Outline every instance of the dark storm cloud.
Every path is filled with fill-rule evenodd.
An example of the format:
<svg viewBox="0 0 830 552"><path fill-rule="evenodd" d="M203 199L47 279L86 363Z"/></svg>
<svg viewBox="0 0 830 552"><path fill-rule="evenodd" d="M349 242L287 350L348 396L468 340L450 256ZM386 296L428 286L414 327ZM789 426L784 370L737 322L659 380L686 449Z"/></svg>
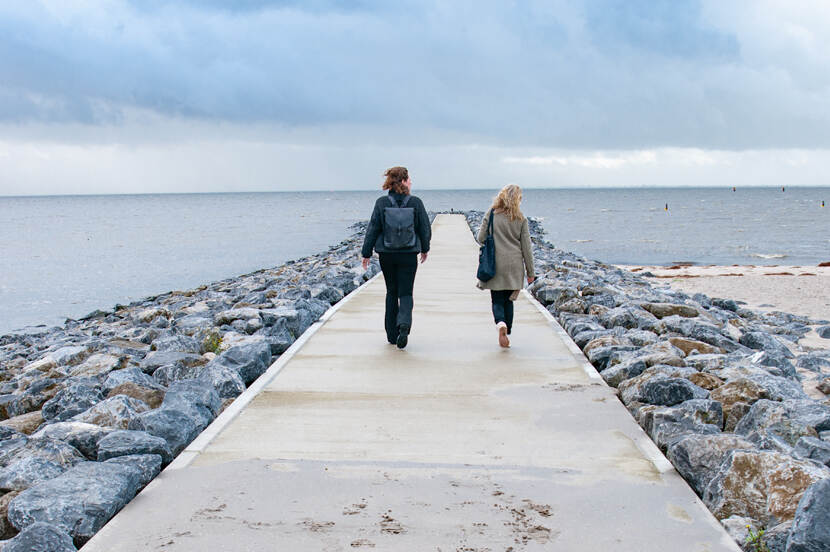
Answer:
<svg viewBox="0 0 830 552"><path fill-rule="evenodd" d="M704 3L692 1L476 2L362 2L248 0L230 3L217 1L99 1L79 7L19 1L0 5L0 121L8 123L50 123L117 124L128 110L144 110L167 118L237 124L267 124L282 128L349 126L392 128L400 133L457 136L479 143L577 148L637 148L667 146L712 148L823 147L830 145L830 94L825 81L809 76L827 69L824 57L790 63L800 50L795 46L786 57L767 52L749 59L743 40L761 40L746 27L708 16Z"/></svg>

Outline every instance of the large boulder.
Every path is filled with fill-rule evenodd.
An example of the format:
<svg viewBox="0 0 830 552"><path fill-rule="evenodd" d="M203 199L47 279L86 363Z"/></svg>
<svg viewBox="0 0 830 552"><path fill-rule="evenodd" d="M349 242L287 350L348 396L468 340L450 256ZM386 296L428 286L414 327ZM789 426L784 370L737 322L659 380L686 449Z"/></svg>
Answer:
<svg viewBox="0 0 830 552"><path fill-rule="evenodd" d="M69 371L69 375L73 377L79 377L86 376L95 377L123 367L128 360L126 356L118 356L106 353L98 353L92 355L79 365L74 367Z"/></svg>
<svg viewBox="0 0 830 552"><path fill-rule="evenodd" d="M134 455L119 456L107 460L103 463L131 466L140 472L139 485L142 488L160 473L163 463L162 455L156 454L132 454Z"/></svg>
<svg viewBox="0 0 830 552"><path fill-rule="evenodd" d="M29 525L14 537L6 542L2 548L2 552L78 552L72 538L67 531L58 528L49 523L41 522L36 522Z"/></svg>
<svg viewBox="0 0 830 552"><path fill-rule="evenodd" d="M177 364L187 367L205 364L206 360L200 355L175 351L152 351L145 356L140 365L141 370L147 374L152 374L159 368L166 365Z"/></svg>
<svg viewBox="0 0 830 552"><path fill-rule="evenodd" d="M18 394L12 395L4 404L5 410L8 417L13 417L40 410L42 406L55 396L61 388L62 380L60 379L46 377L32 381L23 391Z"/></svg>
<svg viewBox="0 0 830 552"><path fill-rule="evenodd" d="M620 327L629 329L638 328L636 329L654 330L660 333L661 325L657 317L642 308L629 305L623 305L623 306L612 308L599 317L599 321L605 328Z"/></svg>
<svg viewBox="0 0 830 552"><path fill-rule="evenodd" d="M246 387L244 382L237 371L222 364L211 361L201 369L197 378L215 389L221 398L232 398L236 397L245 391Z"/></svg>
<svg viewBox="0 0 830 552"><path fill-rule="evenodd" d="M107 396L115 388L125 383L133 383L150 388L164 389L151 376L145 373L136 366L131 366L123 369L111 372L102 385L102 392Z"/></svg>
<svg viewBox="0 0 830 552"><path fill-rule="evenodd" d="M830 477L830 470L807 461L798 460L788 455L772 451L757 451L735 450L730 452L704 491L703 500L718 520L734 515L744 515L760 521L765 527L793 519L800 499L809 486L820 479Z"/></svg>
<svg viewBox="0 0 830 552"><path fill-rule="evenodd" d="M178 455L205 427L200 420L178 410L160 408L141 414L130 422L129 429L143 431L162 438L166 440L174 456Z"/></svg>
<svg viewBox="0 0 830 552"><path fill-rule="evenodd" d="M577 290L571 287L552 285L546 285L536 290L534 294L537 300L545 307L552 305L556 308L560 305L572 299L579 297Z"/></svg>
<svg viewBox="0 0 830 552"><path fill-rule="evenodd" d="M709 397L709 392L684 378L668 378L664 379L653 379L643 384L640 392L641 402L657 405L670 406L692 399L703 399Z"/></svg>
<svg viewBox="0 0 830 552"><path fill-rule="evenodd" d="M38 456L22 457L4 468L0 468L0 491L6 492L13 491L21 491L28 488L37 483L51 479L59 475L64 472L66 468L64 466Z"/></svg>
<svg viewBox="0 0 830 552"><path fill-rule="evenodd" d="M682 437L689 434L717 434L721 432L722 416L722 411L718 402L702 399L692 399L674 407L664 407L645 410L640 417L640 422L644 429L659 448L665 452L669 446Z"/></svg>
<svg viewBox="0 0 830 552"><path fill-rule="evenodd" d="M80 422L59 422L46 425L32 435L32 439L50 439L59 440L67 443L79 451L87 458L93 460L97 458L97 446L100 439L113 431L112 429L102 427L92 424Z"/></svg>
<svg viewBox="0 0 830 552"><path fill-rule="evenodd" d="M271 358L271 354L270 345L263 341L252 341L254 342L244 343L230 348L219 355L211 362L228 368L236 371L245 384L249 385L267 370L270 364Z"/></svg>
<svg viewBox="0 0 830 552"><path fill-rule="evenodd" d="M667 456L677 470L695 491L698 495L702 495L706 487L715 475L729 452L738 449L754 450L752 443L738 436L730 434L714 434L710 435L698 434L689 434L673 442L668 448Z"/></svg>
<svg viewBox="0 0 830 552"><path fill-rule="evenodd" d="M148 405L151 409L159 407L165 395L165 391L162 386L156 385L149 387L131 382L125 382L113 388L108 394L108 398L118 395L123 395L137 400L143 402Z"/></svg>
<svg viewBox="0 0 830 552"><path fill-rule="evenodd" d="M830 429L830 408L812 400L776 402L763 399L754 403L735 428L735 433L741 435L748 435L752 433L769 434L777 437L793 447L802 436L817 437L817 432Z"/></svg>
<svg viewBox="0 0 830 552"><path fill-rule="evenodd" d="M83 412L105 399L99 387L88 382L72 383L60 391L51 399L44 404L42 410L43 418L48 421L65 421Z"/></svg>
<svg viewBox="0 0 830 552"><path fill-rule="evenodd" d="M722 404L725 418L724 431L733 431L742 417L746 414L750 406L759 400L766 397L766 391L753 381L746 378L736 378L710 391L710 398Z"/></svg>
<svg viewBox="0 0 830 552"><path fill-rule="evenodd" d="M765 351L771 353L783 356L787 358L794 358L793 354L783 342L771 334L760 331L750 331L742 334L738 342L752 349Z"/></svg>
<svg viewBox="0 0 830 552"><path fill-rule="evenodd" d="M248 307L242 307L244 308L239 308L222 311L215 314L213 321L216 326L228 325L237 320L247 321L253 319L260 319L260 313L259 309Z"/></svg>
<svg viewBox="0 0 830 552"><path fill-rule="evenodd" d="M830 549L830 479L823 479L811 485L803 495L799 503L795 514L786 549L787 552L824 552Z"/></svg>
<svg viewBox="0 0 830 552"><path fill-rule="evenodd" d="M700 313L695 307L687 305L667 303L643 303L641 307L655 316L660 319L669 316L675 315L690 318L697 317Z"/></svg>
<svg viewBox="0 0 830 552"><path fill-rule="evenodd" d="M27 440L24 445L11 451L2 459L3 465L8 465L20 459L30 457L38 457L64 467L69 467L86 460L83 454L73 446L63 441L47 437L37 438L32 437Z"/></svg>
<svg viewBox="0 0 830 552"><path fill-rule="evenodd" d="M89 409L71 418L72 421L86 422L104 427L119 429L127 429L131 420L135 419L138 415L149 410L148 405L139 400L123 395L116 395L101 402Z"/></svg>
<svg viewBox="0 0 830 552"><path fill-rule="evenodd" d="M77 544L83 544L90 538L118 511L133 498L140 486L141 474L137 468L127 465L93 462L84 462L68 470L59 476L29 488L13 499L9 507L8 518L17 529L22 530L36 522L44 522L69 533Z"/></svg>
<svg viewBox="0 0 830 552"><path fill-rule="evenodd" d="M35 432L44 421L41 411L37 409L37 411L19 415L0 422L0 426L10 428L27 435Z"/></svg>
<svg viewBox="0 0 830 552"><path fill-rule="evenodd" d="M100 440L98 444L97 461L105 461L111 458L132 455L154 454L161 456L164 466L173 460L172 452L166 440L143 431L127 430L116 430Z"/></svg>
<svg viewBox="0 0 830 552"><path fill-rule="evenodd" d="M207 426L217 415L221 407L222 401L215 389L200 380L186 380L172 384L166 394L161 407L166 409L182 411L192 417L198 418L203 425Z"/></svg>
<svg viewBox="0 0 830 552"><path fill-rule="evenodd" d="M813 460L826 466L830 467L830 443L813 437L802 437L796 442L793 453L796 457Z"/></svg>
<svg viewBox="0 0 830 552"><path fill-rule="evenodd" d="M716 347L704 342L692 339L675 336L669 338L668 341L675 347L683 351L684 355L697 354L720 354L725 353L723 349Z"/></svg>
<svg viewBox="0 0 830 552"><path fill-rule="evenodd" d="M174 333L170 333L156 338L151 344L151 349L157 351L175 351L196 354L201 354L201 343L194 337L183 334Z"/></svg>

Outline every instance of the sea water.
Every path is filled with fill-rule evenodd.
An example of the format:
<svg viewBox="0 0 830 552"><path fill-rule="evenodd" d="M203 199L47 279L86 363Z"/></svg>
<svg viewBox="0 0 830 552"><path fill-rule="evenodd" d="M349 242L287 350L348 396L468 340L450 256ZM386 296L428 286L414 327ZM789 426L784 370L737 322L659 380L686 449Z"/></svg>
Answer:
<svg viewBox="0 0 830 552"><path fill-rule="evenodd" d="M349 225L368 218L378 191L318 192L23 197L0 197L0 334L32 324L55 325L84 314L175 289L184 289L272 266L326 249L350 234ZM821 207L822 201L830 202L830 188L701 188L647 189L525 189L522 207L526 215L541 218L549 239L558 247L610 263L647 264L695 263L700 264L782 264L811 265L830 260L830 207ZM415 190L430 210L486 210L496 190Z"/></svg>

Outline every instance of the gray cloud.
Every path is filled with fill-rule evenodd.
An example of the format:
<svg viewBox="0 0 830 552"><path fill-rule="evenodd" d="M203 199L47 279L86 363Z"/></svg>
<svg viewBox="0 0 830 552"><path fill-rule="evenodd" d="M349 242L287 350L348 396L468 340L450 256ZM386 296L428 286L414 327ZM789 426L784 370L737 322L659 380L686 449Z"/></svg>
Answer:
<svg viewBox="0 0 830 552"><path fill-rule="evenodd" d="M815 73L828 74L828 57L815 53L810 37L820 36L828 19L790 21L801 26L801 36L788 31L779 13L766 13L754 3L730 3L731 10L712 2L683 1L531 2L316 2L249 0L242 2L109 2L85 6L48 6L21 0L0 5L0 119L7 134L11 123L77 123L102 127L123 124L131 110L145 111L167 119L235 125L271 125L280 129L320 129L350 126L389 129L388 142L405 142L403 135L428 136L452 142L573 148L641 148L667 146L729 149L830 146L830 87Z"/></svg>

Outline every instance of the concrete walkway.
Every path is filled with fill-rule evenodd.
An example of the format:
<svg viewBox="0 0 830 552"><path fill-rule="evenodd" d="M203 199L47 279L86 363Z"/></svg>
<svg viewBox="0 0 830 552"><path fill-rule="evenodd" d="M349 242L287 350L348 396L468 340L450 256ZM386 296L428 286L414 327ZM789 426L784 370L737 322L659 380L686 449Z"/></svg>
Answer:
<svg viewBox="0 0 830 552"><path fill-rule="evenodd" d="M83 551L314 551L318 550L485 551L557 550L566 551L735 551L739 550L678 474L665 460L559 326L525 295L518 299L512 349L500 350L489 307L489 295L473 287L478 251L463 216L441 215L435 220L433 250L416 277L414 326L408 347L403 352L386 343L382 325L385 287L380 277L351 296L310 338L292 348L167 469L85 546Z"/></svg>

